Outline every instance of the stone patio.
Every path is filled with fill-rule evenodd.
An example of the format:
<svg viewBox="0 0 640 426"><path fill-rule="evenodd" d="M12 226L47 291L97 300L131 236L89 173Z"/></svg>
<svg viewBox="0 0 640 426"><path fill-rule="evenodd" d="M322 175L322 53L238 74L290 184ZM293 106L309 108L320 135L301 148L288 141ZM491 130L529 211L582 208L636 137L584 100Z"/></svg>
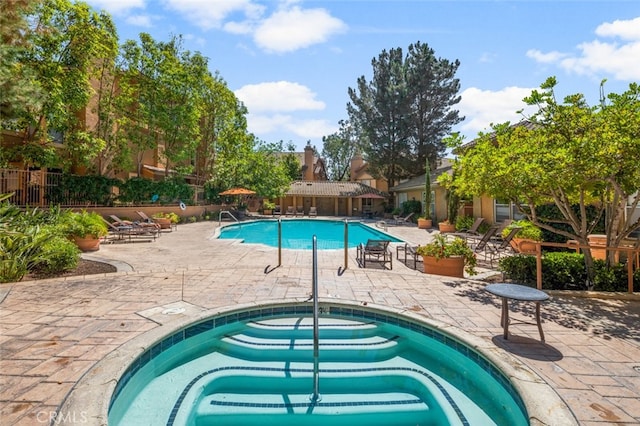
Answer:
<svg viewBox="0 0 640 426"><path fill-rule="evenodd" d="M100 250L86 258L114 262L122 272L113 274L0 284L0 425L49 425L72 388L99 360L132 339L160 326L150 313L176 303L201 311L245 304L307 298L311 291L311 251L282 250L282 265L278 266L278 249L213 238L217 221L182 225L153 242L103 245ZM319 294L323 298L375 304L403 310L456 327L482 339L521 361L555 389L582 425L640 424L640 297L623 295L552 293L552 299L543 305L542 316L546 342L541 344L536 326L517 324L510 326L510 340L503 340L500 324L500 300L483 290L485 283L476 279L449 279L412 270L396 259L394 247L393 271L373 267L361 270L355 260L355 249L349 250L347 266L342 250L320 251L318 255ZM431 234L414 226L390 226L387 232L414 244L425 243ZM511 311L516 319L533 320L534 305L516 302ZM74 412L74 418L65 418L67 424L96 424L80 412Z"/></svg>

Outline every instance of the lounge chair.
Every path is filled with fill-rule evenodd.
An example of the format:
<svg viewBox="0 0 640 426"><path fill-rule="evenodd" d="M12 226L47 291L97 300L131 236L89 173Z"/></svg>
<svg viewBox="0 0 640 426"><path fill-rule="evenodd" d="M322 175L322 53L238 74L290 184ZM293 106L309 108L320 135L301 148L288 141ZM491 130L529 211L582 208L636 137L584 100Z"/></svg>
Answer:
<svg viewBox="0 0 640 426"><path fill-rule="evenodd" d="M155 226L157 229L161 229L160 225L157 223L151 218L143 212L141 211L136 211L136 214L141 217L142 221L142 222L139 223L145 224L149 224Z"/></svg>
<svg viewBox="0 0 640 426"><path fill-rule="evenodd" d="M404 264L409 267L408 261L411 261L413 264L413 269L417 269L417 263L423 261L423 256L418 254L417 251L418 246L413 246L407 243L403 245L397 245L396 250L397 260L401 260L400 254L403 253L404 255Z"/></svg>
<svg viewBox="0 0 640 426"><path fill-rule="evenodd" d="M465 239L465 240L470 237L479 236L479 228L485 220L483 217L478 217L474 222L470 228L466 229L462 229L456 232L449 235L458 236Z"/></svg>
<svg viewBox="0 0 640 426"><path fill-rule="evenodd" d="M476 239L470 243L471 248L477 253L483 251L487 245L495 236L499 228L499 225L492 225L480 238Z"/></svg>
<svg viewBox="0 0 640 426"><path fill-rule="evenodd" d="M414 216L415 213L413 212L404 217L396 215L394 215L394 220L396 225L403 224L409 224L411 223L410 219Z"/></svg>
<svg viewBox="0 0 640 426"><path fill-rule="evenodd" d="M391 252L388 248L390 241L388 240L377 240L369 239L366 244L367 245L361 243L357 248L357 254L356 258L361 268L362 267L366 267L367 262L379 263L382 267L386 269L386 264L389 264L389 269L392 270L392 261L393 257Z"/></svg>
<svg viewBox="0 0 640 426"><path fill-rule="evenodd" d="M296 216L304 217L304 207L300 205L296 207Z"/></svg>
<svg viewBox="0 0 640 426"><path fill-rule="evenodd" d="M281 209L280 205L276 205L273 210L272 213L274 215L281 215Z"/></svg>
<svg viewBox="0 0 640 426"><path fill-rule="evenodd" d="M151 235L145 230L141 228L135 227L133 225L129 225L118 223L114 223L110 222L103 218L103 221L108 225L109 233L105 242L131 242L133 237L146 236L148 241L155 240L155 236Z"/></svg>
<svg viewBox="0 0 640 426"><path fill-rule="evenodd" d="M286 216L291 216L292 218L295 214L295 211L293 206L287 206Z"/></svg>
<svg viewBox="0 0 640 426"><path fill-rule="evenodd" d="M138 222L134 222L126 220L121 219L115 215L109 215L116 225L121 227L128 226L132 227L131 228L130 234L144 234L146 233L153 237L154 240L160 233L160 229L157 224L153 223Z"/></svg>
<svg viewBox="0 0 640 426"><path fill-rule="evenodd" d="M500 241L493 240L488 242L484 248L485 258L489 258L490 266L493 267L493 260L497 258L498 259L505 253L509 251L513 251L513 248L511 246L511 241L522 228L520 227L513 227L510 231L507 236Z"/></svg>
<svg viewBox="0 0 640 426"><path fill-rule="evenodd" d="M317 207L313 206L312 205L309 209L309 217L317 217Z"/></svg>

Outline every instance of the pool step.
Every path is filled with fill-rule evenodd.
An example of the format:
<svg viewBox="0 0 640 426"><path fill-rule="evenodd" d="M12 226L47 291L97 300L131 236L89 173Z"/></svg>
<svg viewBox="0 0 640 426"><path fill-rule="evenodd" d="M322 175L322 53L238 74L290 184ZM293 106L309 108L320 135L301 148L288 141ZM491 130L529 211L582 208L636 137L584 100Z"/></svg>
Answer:
<svg viewBox="0 0 640 426"><path fill-rule="evenodd" d="M175 424L246 424L260 420L259 416L264 416L262 424L301 424L319 417L326 421L328 416L340 416L340 421L347 418L354 421L339 424L437 424L460 425L466 421L448 390L442 386L439 380L421 368L390 360L365 367L347 363L336 363L319 369L319 388L320 400L314 405L310 398L314 384L314 365L304 364L295 364L283 367L268 367L250 363L211 370L201 376L184 390L175 409ZM493 423L487 417L475 415L476 420L482 418L488 426ZM306 419L310 411L314 414L313 418Z"/></svg>
<svg viewBox="0 0 640 426"><path fill-rule="evenodd" d="M300 318L284 318L248 323L246 328L239 333L221 339L219 350L223 353L240 359L260 361L273 361L288 359L293 362L308 362L313 360L313 319L302 317ZM371 323L331 318L319 318L319 355L321 362L338 361L369 362L382 360L397 356L399 349L398 336L383 333L379 327Z"/></svg>
<svg viewBox="0 0 640 426"><path fill-rule="evenodd" d="M313 360L314 345L312 339L272 339L258 338L241 334L222 338L219 347L220 352L240 359L260 361L275 361L286 359L292 362L308 362ZM333 361L372 362L391 358L398 355L398 347L397 336L385 337L376 336L358 339L319 339L319 357L322 362Z"/></svg>
<svg viewBox="0 0 640 426"><path fill-rule="evenodd" d="M260 377L234 376L220 377L205 387L206 395L200 395L195 412L195 424L244 424L255 422L274 424L308 424L312 412L315 424L324 424L331 418L340 417L341 424L372 424L376 425L401 424L455 424L457 419L450 420L422 382L408 375L390 374L382 377L374 375L352 376L346 372L319 379L320 400L313 403L310 398L313 387L312 376L302 377ZM260 381L259 391L255 386L256 380ZM294 376L301 374L294 372Z"/></svg>
<svg viewBox="0 0 640 426"><path fill-rule="evenodd" d="M243 332L244 334L259 337L282 338L306 338L311 339L313 335L313 318L302 317L297 319L287 318L275 319L259 321L253 321L246 324L247 328ZM351 339L370 337L375 336L380 334L380 328L372 322L363 322L331 318L319 317L319 337L329 339L353 338Z"/></svg>

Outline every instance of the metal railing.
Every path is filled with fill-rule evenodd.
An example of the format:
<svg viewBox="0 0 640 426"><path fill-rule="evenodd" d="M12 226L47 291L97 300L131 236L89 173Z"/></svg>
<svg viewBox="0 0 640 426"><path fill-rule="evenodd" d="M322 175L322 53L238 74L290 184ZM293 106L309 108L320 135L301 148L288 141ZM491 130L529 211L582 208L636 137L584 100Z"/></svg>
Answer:
<svg viewBox="0 0 640 426"><path fill-rule="evenodd" d="M313 347L314 367L313 388L313 392L310 398L311 402L314 403L320 401L321 397L319 391L319 311L318 283L317 260L317 237L313 234L312 241L312 287L313 309Z"/></svg>

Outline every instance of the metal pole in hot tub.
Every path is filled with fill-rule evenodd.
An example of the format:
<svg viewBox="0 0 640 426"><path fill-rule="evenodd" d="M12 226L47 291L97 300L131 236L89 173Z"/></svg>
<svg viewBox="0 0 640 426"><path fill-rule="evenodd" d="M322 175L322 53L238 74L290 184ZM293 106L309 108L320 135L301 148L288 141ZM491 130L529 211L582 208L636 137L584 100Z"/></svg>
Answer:
<svg viewBox="0 0 640 426"><path fill-rule="evenodd" d="M318 326L319 318L318 283L317 264L317 239L316 235L313 235L312 240L312 286L313 308L313 354L314 358L313 387L313 393L310 398L312 405L321 400L319 392L319 324Z"/></svg>

